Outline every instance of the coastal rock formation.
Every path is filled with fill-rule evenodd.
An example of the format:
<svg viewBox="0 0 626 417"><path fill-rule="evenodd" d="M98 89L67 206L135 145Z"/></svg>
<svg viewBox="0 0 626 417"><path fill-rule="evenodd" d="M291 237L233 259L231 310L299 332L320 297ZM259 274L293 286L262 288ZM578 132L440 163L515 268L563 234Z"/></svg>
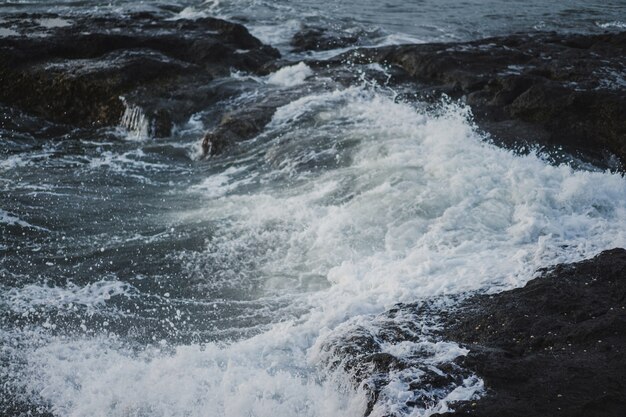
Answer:
<svg viewBox="0 0 626 417"><path fill-rule="evenodd" d="M17 108L54 123L77 127L121 125L149 136L168 136L175 124L184 122L190 115L232 95L232 90L212 80L229 75L231 68L259 75L292 63L276 61L280 53L255 38L241 25L211 18L173 20L151 13L132 13L125 16L69 16L26 14L7 15L3 20L15 33L0 39L0 103ZM469 42L408 45L354 50L329 60L310 62L311 66L325 70L329 76L350 81L351 66L375 62L392 66L392 76L387 81L410 92L419 99L433 100L444 94L469 104L480 127L489 132L497 144L514 148L530 144L560 149L598 167L622 170L626 161L626 118L622 116L626 103L626 63L621 59L626 53L626 33L599 35L559 35L552 33L534 33L492 38ZM260 104L248 112L243 110L224 116L224 121L203 139L204 152L214 154L226 148L227 144L251 138L260 132L272 116L266 105ZM305 28L294 36L292 44L296 51L323 50L360 43L360 34L337 34L327 29Z"/></svg>
<svg viewBox="0 0 626 417"><path fill-rule="evenodd" d="M322 51L329 50L356 45L359 41L360 37L360 33L350 33L342 32L340 33L321 28L312 27L308 27L302 29L294 35L290 43L294 52L315 51Z"/></svg>
<svg viewBox="0 0 626 417"><path fill-rule="evenodd" d="M331 368L341 367L351 375L355 386L359 386L369 395L366 416L385 408L384 403L390 401L399 413L384 414L393 416L411 412L415 407L441 413L436 416L513 417L590 417L621 417L626 407L626 317L626 249L612 249L588 260L572 264L562 264L543 272L524 287L492 295L485 294L472 296L452 310L437 300L427 300L413 304L401 304L365 323L358 323L327 339L321 348L322 362ZM477 392L472 401L457 402L449 396L457 388ZM403 401L387 397L389 386L404 386ZM409 351L401 346L414 346Z"/></svg>
<svg viewBox="0 0 626 417"><path fill-rule="evenodd" d="M203 138L202 143L202 150L205 155L215 155L220 153L228 146L242 141L250 139L262 132L264 128L271 120L277 106L276 102L262 102L250 107L240 110L229 112L222 116L219 124L216 129L208 131Z"/></svg>
<svg viewBox="0 0 626 417"><path fill-rule="evenodd" d="M255 73L261 72L263 66L280 55L275 49L264 45L241 25L211 18L169 20L162 16L149 13L132 13L125 16L69 16L21 14L5 16L2 20L16 29L14 35L0 38L0 103L16 107L53 122L81 127L123 125L131 129L142 129L152 136L168 136L174 123L183 121L192 113L206 107L227 93L209 83L217 77L226 76L234 69Z"/></svg>
<svg viewBox="0 0 626 417"><path fill-rule="evenodd" d="M453 343L441 340L437 324L441 317L433 304L426 302L409 305L400 305L374 318L368 323L353 324L346 329L341 329L336 336L329 336L321 346L321 354L322 364L331 371L338 367L351 376L351 382L366 394L367 405L364 416L377 415L396 416L409 414L416 409L428 409L438 403L445 402L448 394L458 387L478 382L471 371L451 360L456 354L442 355ZM393 387L404 387L402 394L403 401L398 402L398 389L387 389ZM390 413L384 403L392 403L397 413Z"/></svg>
<svg viewBox="0 0 626 417"><path fill-rule="evenodd" d="M491 38L470 42L407 45L355 50L339 56L332 61L340 65L347 61L361 64L374 62L401 67L418 84L414 89L420 99L440 96L443 92L454 99L462 99L470 106L479 125L492 134L496 142L508 146L523 144L537 144L559 148L601 167L619 169L626 161L626 63L623 58L626 54L626 33L598 35L561 35L553 33L534 33Z"/></svg>
<svg viewBox="0 0 626 417"><path fill-rule="evenodd" d="M399 98L437 101L443 94L463 101L471 107L476 122L498 145L519 150L539 147L548 149L548 157L557 163L570 160L561 151L573 156L584 164L591 164L602 169L623 170L626 165L626 118L622 115L626 105L626 64L622 58L626 53L626 32L601 35L567 35L540 32L489 38L471 42L422 44L355 49L327 60L308 61L309 66L346 85L362 82L358 75L368 72L368 64L377 63L389 67L387 80L377 80L398 90ZM306 28L294 35L292 43L296 51L333 49L359 43L357 35L337 35L324 29Z"/></svg>
<svg viewBox="0 0 626 417"><path fill-rule="evenodd" d="M490 296L482 295L467 300L459 310L451 314L443 328L443 338L461 343L471 350L460 363L462 367L474 371L485 381L486 395L474 404L459 404L453 416L469 415L482 417L501 416L569 417L586 416L620 417L626 409L626 306L626 249L616 249L604 252L592 259L573 264L560 265L529 282L525 287Z"/></svg>

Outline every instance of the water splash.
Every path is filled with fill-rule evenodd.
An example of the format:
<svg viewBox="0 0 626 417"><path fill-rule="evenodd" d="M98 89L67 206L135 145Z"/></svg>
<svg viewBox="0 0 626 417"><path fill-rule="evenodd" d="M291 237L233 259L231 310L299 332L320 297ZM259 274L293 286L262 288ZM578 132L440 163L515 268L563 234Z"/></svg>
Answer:
<svg viewBox="0 0 626 417"><path fill-rule="evenodd" d="M135 140L143 140L147 139L151 136L150 125L150 121L141 107L130 104L122 97L120 97L125 107L123 114L120 121L120 125L129 132L128 138Z"/></svg>

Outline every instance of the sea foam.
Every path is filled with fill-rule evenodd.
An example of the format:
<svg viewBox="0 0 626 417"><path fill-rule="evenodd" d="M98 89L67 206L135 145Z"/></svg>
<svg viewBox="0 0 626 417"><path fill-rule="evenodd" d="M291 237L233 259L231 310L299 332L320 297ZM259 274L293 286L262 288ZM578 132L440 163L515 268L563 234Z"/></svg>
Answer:
<svg viewBox="0 0 626 417"><path fill-rule="evenodd" d="M288 301L279 316L252 337L231 341L168 347L149 347L137 352L122 343L101 338L66 339L51 336L46 344L21 352L26 365L22 384L60 415L157 416L315 416L362 415L368 405L364 385L353 386L350 372L327 368L320 346L341 339L355 321L366 328L376 325L373 317L400 302L462 294L468 291L494 292L523 285L542 267L589 257L604 249L626 245L626 179L610 173L575 171L570 166L551 166L535 154L521 156L486 143L474 127L467 107L445 102L435 111L421 111L373 89L356 88L311 95L278 109L265 134L268 140L256 147L254 160L244 157L229 170L203 180L187 189L199 201L196 209L173 213L163 221L176 226L209 220L218 225L203 250L183 254L191 281L231 283L248 290L247 297ZM386 387L373 415L425 416L449 410L451 401L471 399L482 390L482 381L474 375L436 396L437 402L428 407L398 408L407 394L406 375L400 375ZM467 353L466 349L444 341L426 340L385 347L388 353L402 357L427 346L433 367ZM256 184L252 191L238 192L242 184Z"/></svg>
<svg viewBox="0 0 626 417"><path fill-rule="evenodd" d="M292 87L303 83L306 78L310 77L313 73L311 68L302 61L298 64L282 68L268 76L267 83L287 87Z"/></svg>

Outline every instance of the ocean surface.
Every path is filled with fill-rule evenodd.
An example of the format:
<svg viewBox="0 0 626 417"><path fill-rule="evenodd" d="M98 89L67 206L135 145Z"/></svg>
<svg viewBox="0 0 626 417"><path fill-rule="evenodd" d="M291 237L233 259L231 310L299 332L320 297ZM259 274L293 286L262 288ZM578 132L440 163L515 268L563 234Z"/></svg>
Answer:
<svg viewBox="0 0 626 417"><path fill-rule="evenodd" d="M165 140L148 138L139 120L120 128L72 132L62 138L37 139L19 126L35 126L43 122L0 104L0 268L0 406L6 412L70 416L231 417L362 416L367 406L365 387L352 385L349 372L332 365L330 345L345 342L356 328L374 331L385 323L375 318L397 304L432 299L453 309L455 301L473 292L495 292L522 286L542 267L588 258L605 249L626 246L626 179L615 173L548 164L546 156L533 152L524 156L494 146L474 125L468 107L444 100L436 108L395 100L396 92L368 80L347 87L324 80L302 63L261 78L233 72L231 81L244 86L240 95L218 105L241 109L258 94L293 94L294 100L279 108L262 134L222 156L202 159L200 144L211 108L192 117ZM304 25L362 34L367 45L466 40L521 31L547 31L589 33L626 29L626 1L497 1L493 0L353 1L258 0L212 1L29 1L2 1L0 15L21 12L56 12L65 15L169 10L172 19L214 16L245 24L256 37L278 48L285 57L296 62L305 55L290 52L289 39ZM474 375L444 392L432 392L428 406L407 406L411 382L419 381L422 371L409 369L391 376L370 416L424 416L447 410L452 400L477 398L483 393L483 382ZM420 341L386 346L386 352L409 359L418 351L428 353L428 365L434 368L468 352L454 343L429 339L426 329ZM321 58L341 51L315 53Z"/></svg>

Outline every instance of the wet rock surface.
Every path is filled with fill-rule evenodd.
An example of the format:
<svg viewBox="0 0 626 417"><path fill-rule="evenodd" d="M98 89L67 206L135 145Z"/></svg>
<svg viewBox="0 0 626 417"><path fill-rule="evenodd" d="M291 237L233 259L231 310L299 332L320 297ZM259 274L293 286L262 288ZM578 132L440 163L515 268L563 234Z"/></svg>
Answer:
<svg viewBox="0 0 626 417"><path fill-rule="evenodd" d="M364 77L396 90L398 99L438 102L443 94L455 100L462 100L470 106L478 126L488 133L495 144L522 152L534 149L541 151L554 163L566 162L585 169L596 168L623 171L626 166L626 119L623 115L626 104L626 64L622 57L626 55L626 32L601 35L561 35L553 33L519 34L461 43L423 44L356 49L327 60L314 60L307 62L321 76L327 76L346 86L363 83L363 74L374 72L370 64L380 64L387 70L372 78L371 74ZM296 51L313 51L339 48L360 43L359 34L336 34L329 30L306 28L294 36L292 43ZM205 147L211 141L218 143L211 152L225 149L224 144L250 138L260 132L271 118L265 117L253 122L254 129L246 129L250 134L231 134L224 129L218 129L218 140L211 131L204 140ZM272 70L294 63L273 61ZM240 112L236 117L245 122L250 117ZM250 112L258 114L258 108Z"/></svg>
<svg viewBox="0 0 626 417"><path fill-rule="evenodd" d="M204 154L208 156L222 153L228 147L240 142L251 139L262 132L266 125L270 122L275 111L279 104L276 102L269 102L265 101L241 110L235 110L228 112L222 116L218 125L215 129L209 130L202 139L202 149Z"/></svg>
<svg viewBox="0 0 626 417"><path fill-rule="evenodd" d="M146 12L119 16L69 16L21 14L3 17L3 25L11 25L14 35L0 38L0 102L16 107L53 122L81 127L117 125L121 121L130 128L137 128L139 123L154 136L167 136L175 123L182 121L192 113L208 106L229 93L209 83L218 77L228 76L232 68L253 73L261 72L263 66L279 56L278 52L255 38L241 25L211 18L191 20L169 20L164 16Z"/></svg>
<svg viewBox="0 0 626 417"><path fill-rule="evenodd" d="M447 350L452 343L441 340L437 323L440 317L436 307L429 302L410 305L400 305L366 323L356 323L339 332L337 337L329 337L321 347L322 363L331 370L338 368L351 375L353 384L363 390L367 399L366 415L380 415L381 410L386 410L385 403L394 404L395 413L385 415L409 415L415 408L425 410L442 401L456 388L478 383L478 379L473 376L471 371L452 360L454 356L464 354L463 349L449 356L440 355L441 351ZM398 401L398 387L404 387L403 401Z"/></svg>
<svg viewBox="0 0 626 417"><path fill-rule="evenodd" d="M497 143L512 147L522 144L537 144L561 149L600 167L617 169L626 162L626 118L623 113L626 106L626 33L598 35L560 35L553 33L536 33L490 38L472 42L407 45L355 50L333 59L334 63L349 62L364 63L374 62L401 67L417 84L414 89L419 99L437 97L443 93L455 99L462 99L472 107L476 120L482 128L491 133Z"/></svg>
<svg viewBox="0 0 626 417"><path fill-rule="evenodd" d="M360 39L364 34L358 32L350 33L334 31L322 28L312 27L305 27L294 35L290 43L294 52L315 51L323 51L352 46L358 44Z"/></svg>
<svg viewBox="0 0 626 417"><path fill-rule="evenodd" d="M580 263L558 265L527 283L525 287L491 295L478 295L465 299L453 310L436 300L400 305L364 323L356 324L336 338L329 338L322 348L331 367L340 366L352 376L354 385L363 388L368 396L367 416L376 409L377 403L386 401L386 386L405 386L404 403L397 404L398 415L417 407L424 410L440 402L448 409L431 409L437 416L514 417L577 417L621 417L626 407L626 316L626 249L612 249ZM455 388L473 388L480 394L471 401L457 402L449 395ZM455 343L459 345L454 355L438 356L439 348L448 352Z"/></svg>
<svg viewBox="0 0 626 417"><path fill-rule="evenodd" d="M20 14L3 17L3 25L11 28L11 35L0 38L0 103L17 108L52 123L77 127L120 125L153 137L169 136L174 126L187 120L189 116L233 95L238 89L215 80L229 75L232 69L261 75L294 63L278 60L279 52L255 38L241 25L211 18L169 20L167 16L150 13L131 13L123 16L71 16ZM496 144L516 149L529 145L545 147L555 156L559 148L586 163L605 169L623 170L626 162L626 64L622 58L626 53L626 33L599 35L559 35L551 33L513 35L470 42L407 45L354 50L329 60L310 62L311 66L340 82L351 84L363 82L356 70L356 65L376 63L389 67L387 79L377 80L400 90L399 98L436 100L443 94L463 100L471 106L478 125L490 134ZM217 154L232 144L258 135L272 118L275 98L267 97L251 108L221 114L222 122L204 137L202 147L207 154ZM331 29L305 27L293 37L292 44L295 51L318 51L358 45L364 33L336 33Z"/></svg>
<svg viewBox="0 0 626 417"><path fill-rule="evenodd" d="M467 300L460 309L449 316L443 331L444 339L457 341L470 349L469 353L460 363L464 368L473 370L485 381L486 395L474 404L460 404L453 415L492 416L594 416L615 417L622 416L626 407L626 315L626 249L615 249L604 252L592 259L573 264L560 265L531 281L525 287L490 296L482 295Z"/></svg>

